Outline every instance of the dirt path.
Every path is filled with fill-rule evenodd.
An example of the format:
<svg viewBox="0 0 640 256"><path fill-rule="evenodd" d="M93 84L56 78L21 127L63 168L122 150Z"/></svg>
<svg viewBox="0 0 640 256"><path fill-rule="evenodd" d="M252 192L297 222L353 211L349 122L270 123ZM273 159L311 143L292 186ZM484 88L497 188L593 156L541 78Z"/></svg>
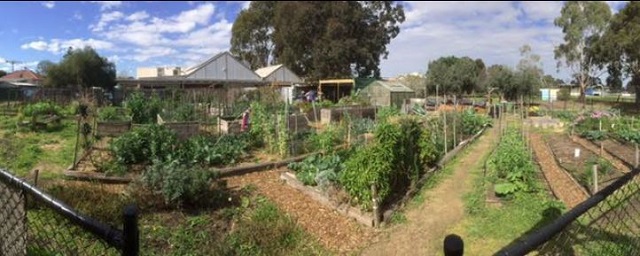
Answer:
<svg viewBox="0 0 640 256"><path fill-rule="evenodd" d="M552 152L540 134L532 133L531 138L534 153L537 160L549 185L555 196L561 200L570 208L572 208L583 201L588 197L587 192L572 178L570 174L565 171L558 165Z"/></svg>
<svg viewBox="0 0 640 256"><path fill-rule="evenodd" d="M363 251L362 255L435 255L442 251L442 241L447 234L445 232L458 223L464 217L464 208L463 195L471 189L470 170L483 164L482 160L491 150L497 137L496 128L489 128L470 148L466 150L466 154L461 156L453 165L453 173L432 190L426 191L424 195L427 199L422 205L408 210L405 214L408 223L392 227L378 237L374 243Z"/></svg>
<svg viewBox="0 0 640 256"><path fill-rule="evenodd" d="M347 218L331 209L327 208L295 189L283 183L279 177L283 170L272 170L265 172L260 172L226 178L229 187L233 189L238 189L250 184L254 184L259 193L265 196L275 203L282 210L294 217L299 225L316 238L324 247L341 255L348 254L358 250L378 233L372 228L366 227L354 221Z"/></svg>

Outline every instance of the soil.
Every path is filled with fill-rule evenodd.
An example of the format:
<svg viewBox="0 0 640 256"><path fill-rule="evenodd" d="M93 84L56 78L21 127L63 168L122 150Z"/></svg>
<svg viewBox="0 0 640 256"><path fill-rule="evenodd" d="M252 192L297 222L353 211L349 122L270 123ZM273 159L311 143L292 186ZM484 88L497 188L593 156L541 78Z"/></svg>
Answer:
<svg viewBox="0 0 640 256"><path fill-rule="evenodd" d="M351 253L358 250L378 232L375 229L364 226L324 206L291 187L283 183L280 179L280 174L287 169L283 168L282 169L251 173L239 176L225 178L230 189L240 189L248 185L252 185L257 188L257 192L265 196L275 203L281 209L297 220L297 224L317 239L326 248L342 255Z"/></svg>
<svg viewBox="0 0 640 256"><path fill-rule="evenodd" d="M472 181L470 177L470 171L474 168L481 168L485 156L490 153L497 137L496 128L490 128L472 145L467 154L461 156L458 161L454 162L453 173L434 188L422 193L428 200L417 207L408 209L405 214L408 223L392 227L386 230L374 240L373 244L364 250L362 255L435 255L442 251L442 240L446 236L446 232L459 223L464 217L464 206L463 195L472 189Z"/></svg>
<svg viewBox="0 0 640 256"><path fill-rule="evenodd" d="M531 143L536 159L540 166L547 181L555 196L564 202L568 208L572 208L588 198L588 194L575 179L561 167L557 163L552 151L545 142L541 134L533 133L531 135Z"/></svg>
<svg viewBox="0 0 640 256"><path fill-rule="evenodd" d="M629 172L632 170L631 167L635 161L635 149L630 147L625 146L618 142L611 140L603 141L603 157L613 164L615 168L624 172ZM599 143L595 143L577 136L574 136L574 140L590 150L595 153L599 155L600 147ZM623 158L624 160L619 159Z"/></svg>
<svg viewBox="0 0 640 256"><path fill-rule="evenodd" d="M593 149L589 149L583 146L582 143L575 142L568 136L564 134L553 134L545 139L556 158L560 166L570 173L586 190L592 192L592 188L588 181L586 175L589 175L587 171L591 167L589 161L594 160L598 158L597 152L592 152ZM614 180L623 175L623 173L618 171L613 171L608 174L599 176L599 187L603 187L609 184ZM574 155L575 148L580 149L580 156L576 158ZM615 162L609 161L619 170Z"/></svg>
<svg viewBox="0 0 640 256"><path fill-rule="evenodd" d="M603 141L605 150L620 160L624 162L628 166L635 166L635 147L632 145L622 143L616 140L608 140Z"/></svg>

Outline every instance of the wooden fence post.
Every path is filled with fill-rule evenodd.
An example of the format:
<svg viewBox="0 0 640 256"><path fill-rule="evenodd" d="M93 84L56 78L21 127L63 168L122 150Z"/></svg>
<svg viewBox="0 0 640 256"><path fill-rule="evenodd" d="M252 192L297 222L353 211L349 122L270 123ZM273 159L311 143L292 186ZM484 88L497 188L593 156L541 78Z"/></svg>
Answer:
<svg viewBox="0 0 640 256"><path fill-rule="evenodd" d="M380 212L378 198L377 188L375 184L372 184L371 187L372 196L372 200L373 214L374 214L373 219L374 224L373 222L374 227L379 227L380 225Z"/></svg>
<svg viewBox="0 0 640 256"><path fill-rule="evenodd" d="M638 145L638 143L635 143L635 168L636 168L640 167L640 153Z"/></svg>

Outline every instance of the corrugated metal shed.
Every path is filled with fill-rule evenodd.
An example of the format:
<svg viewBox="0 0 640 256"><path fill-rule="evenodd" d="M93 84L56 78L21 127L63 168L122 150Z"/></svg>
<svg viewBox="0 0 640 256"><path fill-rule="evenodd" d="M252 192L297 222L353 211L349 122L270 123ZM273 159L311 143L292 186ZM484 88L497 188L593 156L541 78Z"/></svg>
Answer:
<svg viewBox="0 0 640 256"><path fill-rule="evenodd" d="M301 83L304 81L292 71L286 67L282 64L278 64L280 65L276 65L260 68L254 72L266 81L272 82L276 82L283 85L291 85L297 83Z"/></svg>
<svg viewBox="0 0 640 256"><path fill-rule="evenodd" d="M260 81L263 79L259 76L242 62L236 59L228 52L223 52L214 56L208 60L192 68L185 70L187 79L203 79L227 81Z"/></svg>

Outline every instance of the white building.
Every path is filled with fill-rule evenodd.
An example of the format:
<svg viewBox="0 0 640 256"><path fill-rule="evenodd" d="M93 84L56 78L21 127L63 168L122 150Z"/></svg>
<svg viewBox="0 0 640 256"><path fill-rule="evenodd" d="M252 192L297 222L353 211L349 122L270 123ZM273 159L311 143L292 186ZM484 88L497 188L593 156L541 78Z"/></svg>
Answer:
<svg viewBox="0 0 640 256"><path fill-rule="evenodd" d="M142 68L137 68L137 78L145 78L158 77L175 76L179 76L183 75L183 70L179 67L140 67Z"/></svg>

